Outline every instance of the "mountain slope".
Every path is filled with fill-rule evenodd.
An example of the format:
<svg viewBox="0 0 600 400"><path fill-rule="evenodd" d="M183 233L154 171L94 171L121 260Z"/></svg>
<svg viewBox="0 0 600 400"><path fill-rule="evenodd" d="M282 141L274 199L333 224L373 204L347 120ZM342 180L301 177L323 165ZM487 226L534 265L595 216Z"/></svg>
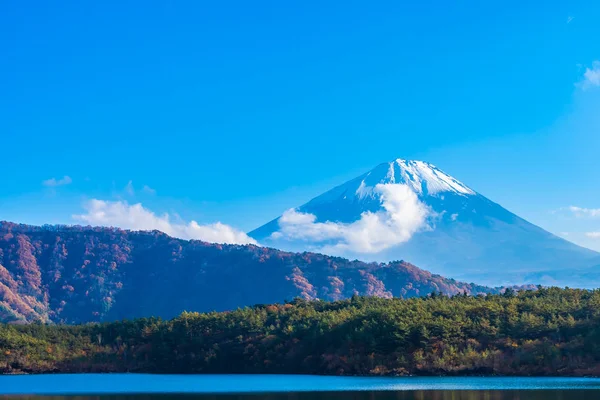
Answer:
<svg viewBox="0 0 600 400"><path fill-rule="evenodd" d="M308 249L370 260L406 259L436 273L462 280L475 281L489 285L535 283L593 287L600 285L600 267L600 254L578 246L554 235L513 214L432 165L421 161L408 161L399 159L378 166L367 173L327 192L248 234L263 244L295 251ZM364 231L382 229L387 236L398 234L397 240L386 240L384 248L372 250L355 239L361 233L366 240L371 239ZM402 236L401 224L414 227L414 220L401 215L404 207L406 212L421 213L425 210L427 214L419 227ZM390 201L390 187L407 189L414 198L406 196L396 203ZM367 225L374 215L379 219L376 224Z"/></svg>
<svg viewBox="0 0 600 400"><path fill-rule="evenodd" d="M466 292L470 294L496 293L500 290L458 282L435 275L404 262L395 262L386 264L368 263L309 253L291 253L263 247L213 244L175 239L160 232L133 232L110 228L51 226L39 227L0 222L0 322L20 322L35 321L77 323L149 316L172 317L184 311L228 310L255 304L281 302L295 298L336 300L350 297L354 294L385 297L403 297L422 296L435 291L451 294Z"/></svg>

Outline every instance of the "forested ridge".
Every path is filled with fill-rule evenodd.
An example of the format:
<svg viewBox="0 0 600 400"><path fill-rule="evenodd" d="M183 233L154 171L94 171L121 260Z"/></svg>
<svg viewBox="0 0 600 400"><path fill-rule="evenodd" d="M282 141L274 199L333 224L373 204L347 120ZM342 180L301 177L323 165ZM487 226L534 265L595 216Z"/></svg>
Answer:
<svg viewBox="0 0 600 400"><path fill-rule="evenodd" d="M357 295L404 298L425 295L435 290L448 295L466 292L470 294L499 293L501 289L460 282L432 274L406 262L370 263L313 253L295 253L257 246L227 245L177 239L160 232L134 232L115 228L70 226L33 226L0 221L0 322L22 323L27 322L79 323L108 321L154 316L171 319L184 311L223 311L260 303L275 303L299 297L309 300L320 299L334 301Z"/></svg>
<svg viewBox="0 0 600 400"><path fill-rule="evenodd" d="M4 372L137 372L170 373L300 373L354 375L457 374L540 375L600 376L600 292L572 289L540 288L536 291L508 292L503 294L480 296L457 295L450 298L436 293L426 297L406 299L353 296L349 299L334 302L297 300L287 303L247 307L228 312L194 313L186 312L169 321L153 318L72 326L35 324L24 325L0 324L0 369Z"/></svg>

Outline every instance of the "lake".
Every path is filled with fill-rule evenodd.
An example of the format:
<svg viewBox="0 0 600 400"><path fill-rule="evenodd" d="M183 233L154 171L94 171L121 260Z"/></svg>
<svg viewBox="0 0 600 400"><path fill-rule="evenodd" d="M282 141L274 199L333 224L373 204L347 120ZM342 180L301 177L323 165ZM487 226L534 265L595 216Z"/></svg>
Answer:
<svg viewBox="0 0 600 400"><path fill-rule="evenodd" d="M575 400L600 399L600 378L514 378L494 377L490 378L468 377L337 377L290 375L158 375L136 374L58 374L54 375L24 375L0 376L0 395L8 395L16 399L122 400L164 400L177 398L183 400L396 400L472 400L476 399L499 400L517 399L522 400Z"/></svg>

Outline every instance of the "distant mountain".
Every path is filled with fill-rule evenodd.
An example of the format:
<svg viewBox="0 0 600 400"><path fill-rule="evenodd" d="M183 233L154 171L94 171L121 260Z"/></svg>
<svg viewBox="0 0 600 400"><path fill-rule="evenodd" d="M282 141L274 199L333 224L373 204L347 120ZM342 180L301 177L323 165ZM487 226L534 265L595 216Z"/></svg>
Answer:
<svg viewBox="0 0 600 400"><path fill-rule="evenodd" d="M530 283L578 287L600 287L600 253L576 245L552 234L510 212L429 163L399 159L378 166L372 170L329 191L257 229L248 234L263 244L288 250L300 251L307 249L377 261L400 259L408 260L430 271L458 279L490 285L504 285Z"/></svg>
<svg viewBox="0 0 600 400"><path fill-rule="evenodd" d="M464 292L471 294L496 293L500 290L443 278L401 261L384 264L354 261L310 253L291 253L264 247L213 244L175 239L160 232L133 232L110 228L51 226L40 227L0 222L0 322L28 322L32 321L77 323L149 316L173 317L184 311L218 311L262 303L281 302L295 298L336 300L350 297L354 294L385 297L402 297L423 296L435 291L451 295Z"/></svg>

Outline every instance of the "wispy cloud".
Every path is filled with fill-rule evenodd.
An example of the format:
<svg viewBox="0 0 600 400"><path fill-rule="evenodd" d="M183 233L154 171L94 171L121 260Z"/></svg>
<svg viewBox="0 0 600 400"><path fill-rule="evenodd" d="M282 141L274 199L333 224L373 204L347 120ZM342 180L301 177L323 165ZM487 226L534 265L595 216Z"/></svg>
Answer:
<svg viewBox="0 0 600 400"><path fill-rule="evenodd" d="M591 68L587 67L583 75L583 80L580 86L584 89L588 89L594 87L600 87L600 61L594 61Z"/></svg>
<svg viewBox="0 0 600 400"><path fill-rule="evenodd" d="M568 16L567 20L567 24L571 23L574 19L574 17L572 16Z"/></svg>
<svg viewBox="0 0 600 400"><path fill-rule="evenodd" d="M152 188L147 185L144 185L142 189L143 192L147 194L154 195L156 194L156 190Z"/></svg>
<svg viewBox="0 0 600 400"><path fill-rule="evenodd" d="M600 239L600 232L588 232L584 234L589 238L598 239Z"/></svg>
<svg viewBox="0 0 600 400"><path fill-rule="evenodd" d="M273 239L300 240L320 244L322 251L337 253L351 252L364 253L376 253L391 247L408 241L415 233L428 228L427 219L433 212L418 199L417 195L406 185L396 184L379 184L372 190L380 195L382 206L380 211L362 213L360 219L354 223L316 222L316 216L312 214L299 212L292 208L283 214L279 221L280 230L271 235Z"/></svg>
<svg viewBox="0 0 600 400"><path fill-rule="evenodd" d="M570 211L572 214L579 218L599 218L600 216L600 209L582 208L583 207L571 206L566 208L566 210Z"/></svg>
<svg viewBox="0 0 600 400"><path fill-rule="evenodd" d="M181 221L174 221L168 214L158 215L140 204L129 204L125 201L108 201L93 199L84 204L85 214L73 215L73 219L78 222L92 225L113 226L133 230L158 230L172 236L184 239L195 239L217 243L242 244L256 244L256 241L249 237L244 233L228 225L218 222L211 224L201 225L194 221L187 222Z"/></svg>
<svg viewBox="0 0 600 400"><path fill-rule="evenodd" d="M130 180L127 184L124 189L125 193L129 195L130 196L134 196L135 194L135 190L132 181Z"/></svg>
<svg viewBox="0 0 600 400"><path fill-rule="evenodd" d="M42 184L47 187L55 187L67 185L72 183L72 179L68 176L65 175L64 177L59 179L53 178L48 179L43 181Z"/></svg>

